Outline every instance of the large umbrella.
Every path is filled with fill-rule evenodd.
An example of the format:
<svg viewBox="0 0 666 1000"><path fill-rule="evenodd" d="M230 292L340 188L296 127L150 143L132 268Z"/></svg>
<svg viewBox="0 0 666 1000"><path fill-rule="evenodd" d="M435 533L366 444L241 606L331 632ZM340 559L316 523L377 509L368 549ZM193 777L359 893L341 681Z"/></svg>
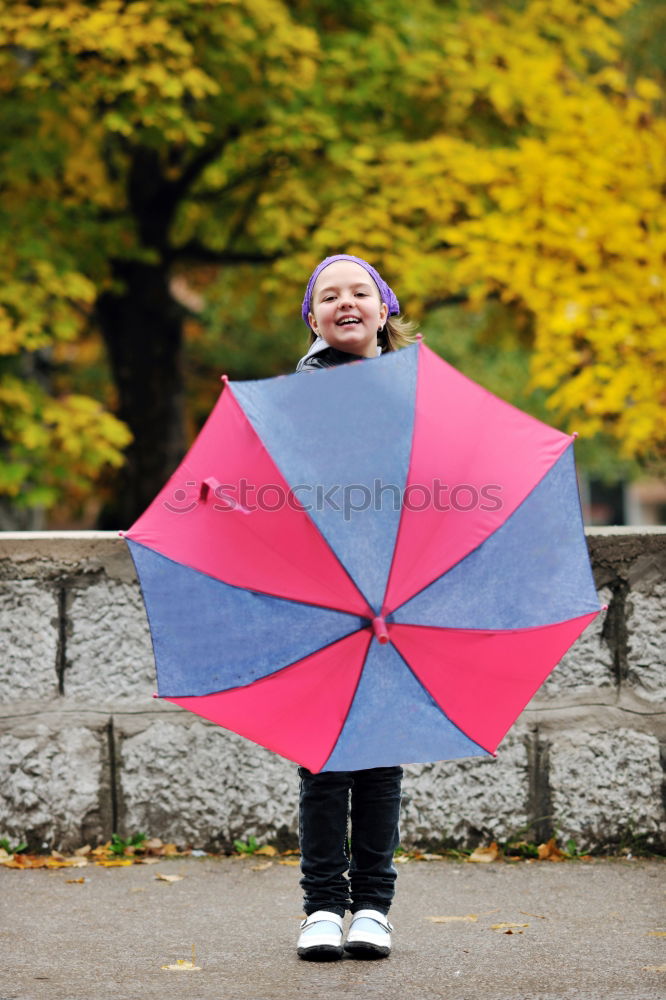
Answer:
<svg viewBox="0 0 666 1000"><path fill-rule="evenodd" d="M160 696L313 770L342 770L491 754L541 683L599 610L582 525L571 438L496 398L419 343L381 357L307 374L229 383L187 456L151 505L126 534L142 588L153 640Z"/></svg>

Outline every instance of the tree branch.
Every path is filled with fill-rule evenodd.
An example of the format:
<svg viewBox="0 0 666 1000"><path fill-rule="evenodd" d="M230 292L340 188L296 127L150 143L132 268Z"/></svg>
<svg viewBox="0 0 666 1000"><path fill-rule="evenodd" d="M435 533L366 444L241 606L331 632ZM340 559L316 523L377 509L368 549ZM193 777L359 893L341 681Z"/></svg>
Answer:
<svg viewBox="0 0 666 1000"><path fill-rule="evenodd" d="M182 199L190 186L195 182L204 170L208 166L218 158L229 142L239 137L241 133L239 127L233 126L224 136L220 137L209 145L202 148L187 164L178 178L170 183L169 188L176 203Z"/></svg>
<svg viewBox="0 0 666 1000"><path fill-rule="evenodd" d="M266 264L271 263L285 256L285 251L280 251L269 254L258 251L246 251L216 250L207 246L196 240L192 240L179 247L172 248L169 254L169 263L178 260L191 260L202 263L241 264L245 263L254 264Z"/></svg>
<svg viewBox="0 0 666 1000"><path fill-rule="evenodd" d="M188 196L190 200L199 203L206 203L218 201L241 186L248 181L266 177L270 174L275 158L269 157L255 167L234 178L222 187L218 189L197 192Z"/></svg>

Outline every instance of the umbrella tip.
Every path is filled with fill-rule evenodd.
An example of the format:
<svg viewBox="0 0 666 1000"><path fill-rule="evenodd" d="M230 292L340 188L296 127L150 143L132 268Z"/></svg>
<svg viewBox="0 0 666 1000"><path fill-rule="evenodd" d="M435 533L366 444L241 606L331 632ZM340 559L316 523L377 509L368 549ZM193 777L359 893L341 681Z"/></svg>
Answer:
<svg viewBox="0 0 666 1000"><path fill-rule="evenodd" d="M418 332L415 339L420 343L424 340L422 332Z"/></svg>
<svg viewBox="0 0 666 1000"><path fill-rule="evenodd" d="M385 644L389 642L389 635L387 629L385 620L383 616L377 616L372 619L372 626L375 636L380 644Z"/></svg>
<svg viewBox="0 0 666 1000"><path fill-rule="evenodd" d="M608 604L605 604L601 606L601 610L603 611L607 611L609 606Z"/></svg>
<svg viewBox="0 0 666 1000"><path fill-rule="evenodd" d="M579 434L579 432L575 431L571 434L574 439L578 438Z"/></svg>
<svg viewBox="0 0 666 1000"><path fill-rule="evenodd" d="M229 377L226 373L221 375L221 381L226 385L227 385L229 381Z"/></svg>
<svg viewBox="0 0 666 1000"><path fill-rule="evenodd" d="M159 698L159 694L156 692L155 691L152 695L153 698L155 699Z"/></svg>
<svg viewBox="0 0 666 1000"><path fill-rule="evenodd" d="M125 537L125 534L123 530L119 530L117 533L119 537Z"/></svg>

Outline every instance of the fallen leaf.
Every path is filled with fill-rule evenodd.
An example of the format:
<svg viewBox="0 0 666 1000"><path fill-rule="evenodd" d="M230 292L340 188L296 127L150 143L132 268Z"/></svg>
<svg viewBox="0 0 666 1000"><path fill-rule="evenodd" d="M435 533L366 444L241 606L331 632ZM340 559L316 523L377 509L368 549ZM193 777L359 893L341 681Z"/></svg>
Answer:
<svg viewBox="0 0 666 1000"><path fill-rule="evenodd" d="M151 838L150 840L144 841L142 845L143 849L148 850L155 850L159 849L163 847L163 841L159 838Z"/></svg>
<svg viewBox="0 0 666 1000"><path fill-rule="evenodd" d="M299 860L293 859L280 859L277 864L288 866L299 866L300 864Z"/></svg>
<svg viewBox="0 0 666 1000"><path fill-rule="evenodd" d="M46 867L50 869L55 869L69 867L73 867L78 868L87 866L87 859L83 857L58 860L54 858L48 857Z"/></svg>
<svg viewBox="0 0 666 1000"><path fill-rule="evenodd" d="M278 853L277 849L271 845L265 845L254 851L254 855L260 855L272 857L277 855Z"/></svg>
<svg viewBox="0 0 666 1000"><path fill-rule="evenodd" d="M496 924L491 925L490 929L498 931L501 930L505 932L514 933L513 928L524 928L529 926L529 923L501 922Z"/></svg>
<svg viewBox="0 0 666 1000"><path fill-rule="evenodd" d="M155 879L167 882L172 883L178 882L184 878L184 876L179 874L169 874L157 873L154 877Z"/></svg>
<svg viewBox="0 0 666 1000"><path fill-rule="evenodd" d="M273 861L267 861L250 867L252 871L263 871L269 868L273 865Z"/></svg>
<svg viewBox="0 0 666 1000"><path fill-rule="evenodd" d="M547 918L546 916L534 914L527 911L521 911L523 910L519 911L519 912L525 915L529 915L538 919L546 920Z"/></svg>
<svg viewBox="0 0 666 1000"><path fill-rule="evenodd" d="M448 916L429 916L424 918L434 923L463 922L475 922L479 919L477 914L468 914L460 916L456 915Z"/></svg>
<svg viewBox="0 0 666 1000"><path fill-rule="evenodd" d="M661 965L653 965L643 966L642 969L649 971L662 972L666 972L666 963Z"/></svg>
<svg viewBox="0 0 666 1000"><path fill-rule="evenodd" d="M5 867L20 869L31 869L44 868L48 867L49 858L40 856L20 854L16 854L9 860L3 860L2 863Z"/></svg>
<svg viewBox="0 0 666 1000"><path fill-rule="evenodd" d="M393 858L394 863L405 864L412 860L407 854L403 854Z"/></svg>
<svg viewBox="0 0 666 1000"><path fill-rule="evenodd" d="M434 853L419 853L414 856L414 860L421 861L428 861L443 860L444 856L440 854Z"/></svg>
<svg viewBox="0 0 666 1000"><path fill-rule="evenodd" d="M66 882L68 884L83 884L88 880L84 877L79 877L81 878L73 879L67 879Z"/></svg>
<svg viewBox="0 0 666 1000"><path fill-rule="evenodd" d="M176 845L172 843L169 843L162 846L162 854L165 856L176 855L179 853Z"/></svg>
<svg viewBox="0 0 666 1000"><path fill-rule="evenodd" d="M662 931L660 930L658 931L650 931L646 933L650 936L662 937L666 937L666 931Z"/></svg>
<svg viewBox="0 0 666 1000"><path fill-rule="evenodd" d="M164 965L160 968L171 971L201 971L200 967L196 966L196 961L195 946L193 943L192 948L192 959L188 960L178 959L175 964Z"/></svg>
<svg viewBox="0 0 666 1000"><path fill-rule="evenodd" d="M142 857L135 859L135 863L139 864L150 865L160 863L160 858L156 857Z"/></svg>
<svg viewBox="0 0 666 1000"><path fill-rule="evenodd" d="M495 861L499 855L499 848L496 842L492 842L488 847L478 847L473 852L466 860L469 862L488 863Z"/></svg>
<svg viewBox="0 0 666 1000"><path fill-rule="evenodd" d="M555 862L559 862L565 860L565 856L557 845L555 838L552 838L545 843L538 846L537 850L539 860L547 860Z"/></svg>
<svg viewBox="0 0 666 1000"><path fill-rule="evenodd" d="M299 855L301 854L300 849L296 848L298 849L289 849L282 852L282 856Z"/></svg>
<svg viewBox="0 0 666 1000"><path fill-rule="evenodd" d="M87 844L75 850L74 853L77 856L83 857L88 855L92 850L91 845Z"/></svg>
<svg viewBox="0 0 666 1000"><path fill-rule="evenodd" d="M102 859L95 860L95 865L106 867L123 867L130 866L134 863L132 859L112 859L108 860Z"/></svg>

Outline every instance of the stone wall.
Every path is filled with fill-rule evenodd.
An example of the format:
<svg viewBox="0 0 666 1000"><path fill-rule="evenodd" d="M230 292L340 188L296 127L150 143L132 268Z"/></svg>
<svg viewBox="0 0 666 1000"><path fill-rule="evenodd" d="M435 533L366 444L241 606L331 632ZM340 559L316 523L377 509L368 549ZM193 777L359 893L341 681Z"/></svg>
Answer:
<svg viewBox="0 0 666 1000"><path fill-rule="evenodd" d="M107 839L113 830L125 835L141 831L183 844L220 849L250 834L285 845L295 842L297 826L297 779L295 765L167 703L154 700L153 660L145 615L132 563L123 541L111 532L0 534L0 835L63 849ZM402 843L471 845L516 834L539 841L554 831L563 839L573 838L580 849L603 849L640 843L663 848L665 835L660 746L665 737L666 529L600 529L587 532L599 595L609 605L559 665L500 746L497 759L473 759L407 767Z"/></svg>

